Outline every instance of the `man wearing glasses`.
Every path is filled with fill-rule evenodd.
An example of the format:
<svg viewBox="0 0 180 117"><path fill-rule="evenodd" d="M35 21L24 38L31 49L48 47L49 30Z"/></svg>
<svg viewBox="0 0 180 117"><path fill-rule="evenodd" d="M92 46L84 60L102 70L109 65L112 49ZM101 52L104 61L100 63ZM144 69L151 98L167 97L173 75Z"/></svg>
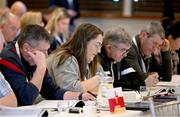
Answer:
<svg viewBox="0 0 180 117"><path fill-rule="evenodd" d="M2 38L4 38L5 44L6 45L10 42L12 42L15 38L19 30L20 24L19 18L13 14L9 12L7 12L3 14L0 18L0 31L2 34Z"/></svg>
<svg viewBox="0 0 180 117"><path fill-rule="evenodd" d="M113 28L106 33L104 38L101 50L101 52L99 55L99 59L104 71L109 72L112 77L114 77L114 87L118 87L120 86L124 88L134 89L138 90L139 86L143 85L143 82L139 81L136 77L137 75L134 69L127 64L126 63L120 61L125 57L126 57L132 44L132 40L128 33L122 28L118 26L118 27ZM122 66L124 66L123 69L122 70ZM123 77L127 76L126 77L126 78ZM127 65L125 66L123 65Z"/></svg>
<svg viewBox="0 0 180 117"><path fill-rule="evenodd" d="M60 100L65 99L73 100L71 99L79 100L77 99L86 100L95 100L95 97L88 93L75 92L67 91L57 86L53 80L48 74L48 72L46 68L46 62L47 50L49 49L51 40L49 35L47 31L42 27L38 25L29 25L19 34L17 38L17 42L14 42L7 45L3 50L0 55L2 59L0 61L0 69L5 77L7 81L8 81L17 97L18 103L19 106L26 105L32 105L39 94L41 94L43 98L54 100L56 99Z"/></svg>
<svg viewBox="0 0 180 117"><path fill-rule="evenodd" d="M170 81L171 79L171 61L169 47L169 43L165 38L164 30L160 24L153 22L151 22L141 30L140 34L134 37L133 38L133 44L127 56L123 61L124 61L134 68L134 69L138 74L138 80L143 81L144 81L146 86L155 86L158 82L160 80L166 81ZM160 58L158 63L157 60L154 55L158 52L159 54L159 51L161 56Z"/></svg>

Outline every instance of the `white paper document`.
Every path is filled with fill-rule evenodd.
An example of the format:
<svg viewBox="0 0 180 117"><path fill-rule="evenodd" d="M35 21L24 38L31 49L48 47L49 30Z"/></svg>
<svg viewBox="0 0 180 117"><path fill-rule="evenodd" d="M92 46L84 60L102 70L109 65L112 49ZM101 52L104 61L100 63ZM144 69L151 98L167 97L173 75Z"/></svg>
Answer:
<svg viewBox="0 0 180 117"><path fill-rule="evenodd" d="M120 96L118 97L123 96L122 89L121 87L117 87L119 88L114 88L106 90L106 94L108 98L108 99L113 98L117 96L117 97Z"/></svg>
<svg viewBox="0 0 180 117"><path fill-rule="evenodd" d="M178 83L180 83L180 75L173 75L172 78L171 82Z"/></svg>
<svg viewBox="0 0 180 117"><path fill-rule="evenodd" d="M2 106L0 106L0 116L7 117L41 117L42 113L43 115L44 109L40 108L21 108L23 107L17 108L19 107L15 108Z"/></svg>
<svg viewBox="0 0 180 117"><path fill-rule="evenodd" d="M171 87L175 87L180 86L180 83L176 82L178 83L174 82L160 82L156 84L158 85L156 86L165 86L169 87L167 86Z"/></svg>
<svg viewBox="0 0 180 117"><path fill-rule="evenodd" d="M75 105L80 101L78 100L43 100L43 101L37 104L36 107L37 108L42 108L47 109L54 108L58 108L58 102L61 101L65 101L69 102L69 107L75 107ZM94 101L84 101L85 105L95 105L96 102Z"/></svg>
<svg viewBox="0 0 180 117"><path fill-rule="evenodd" d="M140 94L136 91L123 91L123 94L125 102L141 102L142 100Z"/></svg>
<svg viewBox="0 0 180 117"><path fill-rule="evenodd" d="M180 75L173 75L172 78L173 79L169 82L161 82L157 83L157 86L166 86L175 87L180 86Z"/></svg>

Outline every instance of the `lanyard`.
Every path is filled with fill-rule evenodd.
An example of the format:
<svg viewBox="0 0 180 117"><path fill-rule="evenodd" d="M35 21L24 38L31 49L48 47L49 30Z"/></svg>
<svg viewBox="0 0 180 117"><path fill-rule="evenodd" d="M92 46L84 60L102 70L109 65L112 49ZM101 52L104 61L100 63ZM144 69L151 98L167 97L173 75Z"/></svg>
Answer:
<svg viewBox="0 0 180 117"><path fill-rule="evenodd" d="M18 42L15 43L15 47L18 57L19 55L19 57L21 61L20 49L18 43Z"/></svg>
<svg viewBox="0 0 180 117"><path fill-rule="evenodd" d="M15 47L18 57L19 55L19 57L21 61L20 49L18 43L18 42L15 43ZM28 78L26 76L26 80L28 83Z"/></svg>
<svg viewBox="0 0 180 117"><path fill-rule="evenodd" d="M147 71L148 67L146 70L146 67L143 59L142 56L140 56L141 60L141 67L143 72L146 73L148 70ZM138 47L135 37L132 38L133 42L139 51ZM140 51L139 52L140 54Z"/></svg>
<svg viewBox="0 0 180 117"><path fill-rule="evenodd" d="M113 62L111 62L111 67L110 65L111 69L110 67L111 71L113 80L114 82L114 75L113 66Z"/></svg>

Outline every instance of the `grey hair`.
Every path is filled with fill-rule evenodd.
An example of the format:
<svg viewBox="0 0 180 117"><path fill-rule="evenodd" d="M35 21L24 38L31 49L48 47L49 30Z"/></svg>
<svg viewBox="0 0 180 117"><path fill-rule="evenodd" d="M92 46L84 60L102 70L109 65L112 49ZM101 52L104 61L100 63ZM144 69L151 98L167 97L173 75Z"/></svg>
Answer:
<svg viewBox="0 0 180 117"><path fill-rule="evenodd" d="M31 46L35 48L36 47L38 47L41 42L41 41L45 41L49 43L50 44L52 40L48 32L42 27L36 24L34 25L30 25L26 26L24 30L19 34L17 38L19 46L22 47L22 46L25 42L30 44Z"/></svg>
<svg viewBox="0 0 180 117"><path fill-rule="evenodd" d="M11 17L17 17L15 15L10 12L6 12L0 16L0 24L4 24L8 22Z"/></svg>
<svg viewBox="0 0 180 117"><path fill-rule="evenodd" d="M128 45L130 45L131 47L132 43L132 39L129 34L129 33L125 31L125 29L119 26L118 26L116 27L115 27L107 31L104 38L103 42L103 46L111 44L115 45L121 43Z"/></svg>
<svg viewBox="0 0 180 117"><path fill-rule="evenodd" d="M160 36L163 40L165 37L165 32L161 24L159 23L154 22L150 22L150 23L143 28L142 28L141 32L147 32L149 34L149 38L150 37L156 34L160 35Z"/></svg>

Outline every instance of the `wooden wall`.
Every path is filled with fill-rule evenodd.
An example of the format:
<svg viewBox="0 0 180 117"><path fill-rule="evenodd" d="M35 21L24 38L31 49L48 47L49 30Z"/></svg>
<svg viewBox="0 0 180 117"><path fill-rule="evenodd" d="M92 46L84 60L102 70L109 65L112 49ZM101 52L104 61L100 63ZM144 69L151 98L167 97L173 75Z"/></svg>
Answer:
<svg viewBox="0 0 180 117"><path fill-rule="evenodd" d="M31 9L40 10L44 9L48 7L48 0L19 0L23 2L27 5L27 8L31 10ZM13 2L18 1L16 0L8 0L8 6L11 6Z"/></svg>
<svg viewBox="0 0 180 117"><path fill-rule="evenodd" d="M119 2L113 2L113 0L78 0L79 2L81 14L81 16L94 16L99 17L97 16L104 17L117 17L122 16L123 0L119 0ZM141 13L141 15L145 15L145 16L149 15L152 16L156 14L160 16L162 15L163 10L164 0L139 0L139 2L133 2L133 15L138 15L136 14ZM39 10L46 9L48 6L48 0L21 0L27 5L28 9L32 9ZM180 0L172 0L173 2L173 6L174 12L180 14ZM8 3L9 7L15 0L7 0L9 1Z"/></svg>

